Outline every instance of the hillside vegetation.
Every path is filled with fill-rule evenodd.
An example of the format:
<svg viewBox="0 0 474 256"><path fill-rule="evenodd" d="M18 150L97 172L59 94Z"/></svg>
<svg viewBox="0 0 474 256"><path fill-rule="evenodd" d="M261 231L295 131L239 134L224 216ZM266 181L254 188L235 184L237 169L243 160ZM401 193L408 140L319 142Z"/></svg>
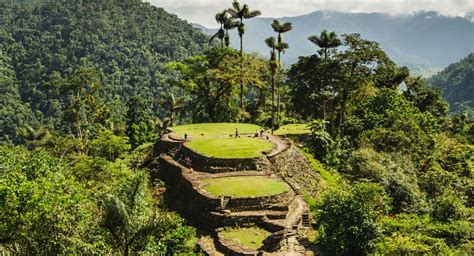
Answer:
<svg viewBox="0 0 474 256"><path fill-rule="evenodd" d="M406 68L396 65L379 44L359 34L325 30L312 32L311 36L290 32L305 24L263 20L272 37L257 40L247 28L261 12L235 1L216 17L221 27L209 45L209 38L178 18L139 0L52 1L0 1L0 254L27 255L139 255L200 254L196 241L199 233L181 217L170 211L165 187L160 179L149 179L155 171L157 144L173 126L179 137L203 138L198 147L220 153L244 141L244 149L252 154L270 147L265 138L247 138L261 129L298 138L298 149L294 144L279 171L295 191L317 191L303 196L310 205L313 222L307 224L313 234L307 245L325 255L473 255L474 118L468 113L449 115L448 104L437 90ZM453 102L468 102L471 56L431 81L440 81ZM265 231L228 229L227 235L253 247L260 246ZM452 31L438 38L451 42L435 48L439 55L469 43L449 35L464 34L464 28L449 27ZM292 66L286 69L282 59L296 46L296 41L309 43L311 52L302 54ZM246 53L248 37L270 52L270 58ZM238 190L240 181L221 180L213 188L217 194L228 187ZM303 176L293 175L292 164L307 161L318 175L306 167ZM281 182L267 184L271 194L286 190ZM236 127L243 138L234 139ZM306 190L300 183L318 187ZM258 193L256 184L248 193ZM453 39L461 46L451 47ZM177 161L187 161L186 156L181 156ZM237 41L238 50L231 47Z"/></svg>
<svg viewBox="0 0 474 256"><path fill-rule="evenodd" d="M474 53L471 53L470 55L455 63L450 65L442 71L428 80L429 83L441 89L443 93L443 95L450 104L450 110L453 112L465 111L466 110L472 112L474 108Z"/></svg>
<svg viewBox="0 0 474 256"><path fill-rule="evenodd" d="M16 1L0 1L0 60L8 70L2 71L8 79L7 86L1 87L13 96L2 99L2 118L13 120L4 122L4 136L8 136L17 141L13 131L19 127L13 127L14 123L20 122L33 125L47 124L61 130L67 131L71 129L62 120L63 116L68 114L69 104L75 88L58 88L58 84L80 70L86 68L92 70L96 84L103 86L96 88L97 93L103 96L103 103L111 110L105 114L116 120L121 127L115 127L123 130L127 102L134 96L139 96L155 112L163 112L163 106L159 104L161 98L165 97L170 87L166 79L172 76L164 67L164 63L185 58L203 52L208 41L207 37L176 16L138 0L116 1L69 1L25 1L21 4L12 4Z"/></svg>

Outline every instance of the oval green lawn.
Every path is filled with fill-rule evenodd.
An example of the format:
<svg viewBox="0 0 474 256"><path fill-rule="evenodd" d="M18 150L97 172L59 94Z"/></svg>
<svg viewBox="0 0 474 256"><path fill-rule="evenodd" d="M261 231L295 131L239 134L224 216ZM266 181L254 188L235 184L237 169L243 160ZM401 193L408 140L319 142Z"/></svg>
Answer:
<svg viewBox="0 0 474 256"><path fill-rule="evenodd" d="M253 134L261 129L261 127L257 125L252 124L238 123L203 123L201 124L192 124L172 127L171 130L175 132L178 136L183 137L185 133L189 135L188 136L197 138L200 137L208 137L235 135L235 128L237 128L240 134Z"/></svg>
<svg viewBox="0 0 474 256"><path fill-rule="evenodd" d="M263 246L263 240L272 234L264 229L262 229L255 227L250 227L246 228L229 228L224 230L220 232L225 239L231 240L245 247L256 250Z"/></svg>
<svg viewBox="0 0 474 256"><path fill-rule="evenodd" d="M261 156L261 152L271 150L273 147L273 143L262 139L254 138L212 138L208 139L196 139L186 143L188 147L201 154L208 157L223 158L250 158L257 157Z"/></svg>
<svg viewBox="0 0 474 256"><path fill-rule="evenodd" d="M232 177L214 178L204 180L207 184L202 188L209 193L215 196L249 197L255 197L268 196L280 194L289 191L289 186L284 182L271 178L260 176L236 176Z"/></svg>

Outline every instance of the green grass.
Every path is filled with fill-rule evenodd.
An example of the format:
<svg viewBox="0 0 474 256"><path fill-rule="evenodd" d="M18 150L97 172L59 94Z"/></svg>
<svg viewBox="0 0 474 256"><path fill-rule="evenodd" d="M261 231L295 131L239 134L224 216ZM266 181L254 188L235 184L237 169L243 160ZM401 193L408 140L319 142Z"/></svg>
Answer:
<svg viewBox="0 0 474 256"><path fill-rule="evenodd" d="M247 228L236 228L226 229L220 232L224 238L235 241L237 243L245 247L256 250L263 246L263 240L268 237L271 233L265 230L255 227L249 227Z"/></svg>
<svg viewBox="0 0 474 256"><path fill-rule="evenodd" d="M204 187L205 190L211 194L217 196L249 197L254 197L267 196L279 194L283 193L289 190L289 186L284 182L274 179L266 177L258 176L237 176L233 177L229 177L209 179L203 180L207 183Z"/></svg>
<svg viewBox="0 0 474 256"><path fill-rule="evenodd" d="M308 134L310 133L310 129L308 128L306 124L289 124L287 125L281 126L281 127L273 133L276 135L297 135Z"/></svg>
<svg viewBox="0 0 474 256"><path fill-rule="evenodd" d="M257 157L261 156L261 152L271 150L273 147L273 143L262 139L254 138L230 138L226 137L223 138L196 139L186 143L188 147L201 154L208 157L223 158L250 158Z"/></svg>
<svg viewBox="0 0 474 256"><path fill-rule="evenodd" d="M257 125L252 124L238 123L204 123L202 124L192 124L173 127L171 129L181 137L184 137L185 132L190 138L207 137L212 137L228 135L235 135L235 128L237 128L240 134L253 134L261 129L261 127Z"/></svg>

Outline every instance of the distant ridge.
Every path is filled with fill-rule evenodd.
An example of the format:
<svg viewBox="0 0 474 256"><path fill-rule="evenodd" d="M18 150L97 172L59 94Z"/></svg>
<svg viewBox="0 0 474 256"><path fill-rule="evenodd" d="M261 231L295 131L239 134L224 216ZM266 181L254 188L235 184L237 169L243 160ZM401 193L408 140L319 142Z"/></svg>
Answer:
<svg viewBox="0 0 474 256"><path fill-rule="evenodd" d="M389 55L395 61L400 65L408 66L415 73L428 77L434 74L442 68L464 57L474 50L474 23L468 18L443 16L435 12L419 12L412 15L394 16L378 13L345 13L333 11L317 11L301 16L280 18L281 21L293 22L294 30L286 34L286 39L291 47L283 57L284 63L288 65L295 62L299 56L315 54L317 48L306 39L309 35L317 34L324 29L335 31L339 34L350 33L359 33L365 38L379 42L381 46ZM273 18L257 18L248 21L246 35L244 39L246 49L268 55L268 49L262 40L274 34L270 26ZM215 34L215 29L207 29L199 25L193 25L200 28L207 34ZM232 44L237 47L236 32L234 30Z"/></svg>

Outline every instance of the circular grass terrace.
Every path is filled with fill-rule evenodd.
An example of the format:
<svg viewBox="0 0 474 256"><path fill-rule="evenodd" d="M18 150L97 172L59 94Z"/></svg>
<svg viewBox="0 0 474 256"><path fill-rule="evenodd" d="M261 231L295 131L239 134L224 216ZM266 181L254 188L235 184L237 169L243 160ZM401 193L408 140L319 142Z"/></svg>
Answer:
<svg viewBox="0 0 474 256"><path fill-rule="evenodd" d="M263 229L256 227L247 227L245 228L228 228L223 230L219 232L222 237L239 245L250 249L257 250L263 246L263 242L267 237L271 235L271 233Z"/></svg>
<svg viewBox="0 0 474 256"><path fill-rule="evenodd" d="M289 191L289 186L285 182L267 177L261 176L231 176L233 177L213 178L204 180L205 184L202 188L210 194L216 196L229 196L238 198L271 196L280 194Z"/></svg>
<svg viewBox="0 0 474 256"><path fill-rule="evenodd" d="M199 138L204 138L235 135L235 128L237 128L240 134L253 134L257 131L260 131L261 127L257 125L252 124L238 123L204 123L200 124L193 124L177 126L170 128L178 137L184 138L184 134L188 135L190 139Z"/></svg>
<svg viewBox="0 0 474 256"><path fill-rule="evenodd" d="M186 146L198 153L207 157L220 158L225 158L229 159L234 158L253 158L261 156L262 152L266 151L270 151L273 147L273 143L262 139L254 138L209 138L207 139L196 139L186 143Z"/></svg>

